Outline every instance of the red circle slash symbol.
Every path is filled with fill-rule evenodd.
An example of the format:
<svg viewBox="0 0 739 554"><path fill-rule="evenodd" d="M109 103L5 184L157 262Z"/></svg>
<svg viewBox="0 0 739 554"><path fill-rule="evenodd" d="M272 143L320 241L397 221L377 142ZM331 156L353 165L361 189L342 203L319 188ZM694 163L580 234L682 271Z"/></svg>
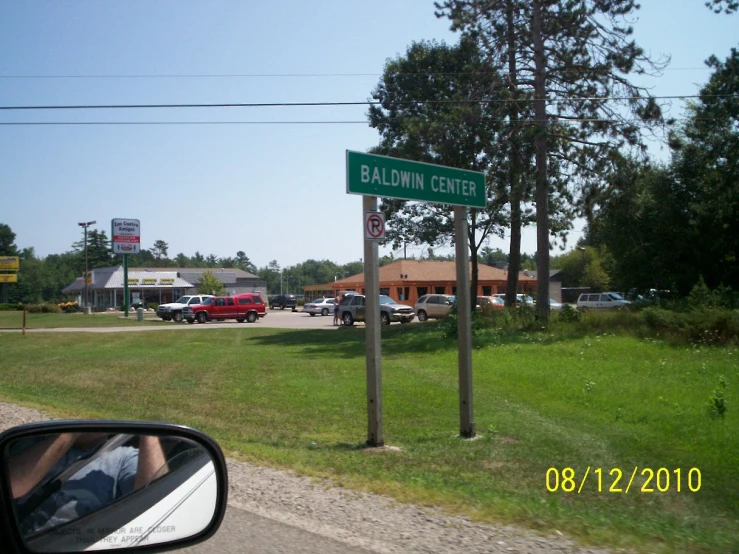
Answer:
<svg viewBox="0 0 739 554"><path fill-rule="evenodd" d="M383 239L385 234L385 222L381 213L372 213L370 212L366 214L365 221L365 237L368 239Z"/></svg>

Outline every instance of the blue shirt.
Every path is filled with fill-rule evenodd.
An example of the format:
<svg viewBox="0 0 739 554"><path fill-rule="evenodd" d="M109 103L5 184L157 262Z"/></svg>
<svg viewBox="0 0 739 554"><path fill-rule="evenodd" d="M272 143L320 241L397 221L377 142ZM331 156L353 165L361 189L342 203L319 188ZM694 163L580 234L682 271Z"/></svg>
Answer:
<svg viewBox="0 0 739 554"><path fill-rule="evenodd" d="M79 518L105 507L128 493L132 492L138 464L138 449L122 446L104 454L86 465L64 483L21 522L21 530L24 535L39 532ZM49 475L55 475L85 454L82 450L72 448L56 465Z"/></svg>

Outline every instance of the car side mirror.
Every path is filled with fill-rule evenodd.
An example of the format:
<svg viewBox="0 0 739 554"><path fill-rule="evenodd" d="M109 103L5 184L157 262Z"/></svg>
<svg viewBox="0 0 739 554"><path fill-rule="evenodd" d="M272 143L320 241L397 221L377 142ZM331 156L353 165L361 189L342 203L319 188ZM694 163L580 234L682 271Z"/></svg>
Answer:
<svg viewBox="0 0 739 554"><path fill-rule="evenodd" d="M226 509L228 478L223 453L215 441L205 434L189 428L170 424L96 420L49 422L19 426L0 434L0 523L3 536L9 538L18 553L60 553L99 550L162 551L193 545L211 537L219 527Z"/></svg>

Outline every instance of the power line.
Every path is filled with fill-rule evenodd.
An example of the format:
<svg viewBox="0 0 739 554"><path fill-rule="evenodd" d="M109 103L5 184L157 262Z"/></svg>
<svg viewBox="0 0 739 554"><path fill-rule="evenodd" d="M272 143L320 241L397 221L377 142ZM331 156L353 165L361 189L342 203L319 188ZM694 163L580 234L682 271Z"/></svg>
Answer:
<svg viewBox="0 0 739 554"><path fill-rule="evenodd" d="M101 126L108 125L112 126L165 125L337 125L370 124L367 120L290 120L286 121L107 121L85 122L0 122L0 126ZM622 120L599 118L566 118L567 123L604 123L637 124L643 125L645 121L638 119ZM718 118L701 118L697 119L681 118L673 118L675 122L692 120L710 122L722 120ZM533 119L522 119L517 121L517 124L536 124L539 120ZM509 123L509 120L502 120L490 120L491 123ZM553 115L546 121L551 122L562 118Z"/></svg>
<svg viewBox="0 0 739 554"><path fill-rule="evenodd" d="M242 108L265 107L325 107L382 105L381 101L371 101L327 102L269 102L247 103L209 103L187 104L118 104L96 105L39 105L17 106L0 106L0 110L7 111L33 110L118 109L161 109L184 108ZM705 95L671 95L646 97L638 96L587 97L575 98L553 97L547 101L565 100L576 101L606 101L645 100L649 99L660 100L680 100L702 98L730 98L739 97L737 93L729 94ZM531 98L525 99L440 100L413 100L392 102L396 105L431 104L441 105L450 104L480 104L522 102L532 102Z"/></svg>
<svg viewBox="0 0 739 554"><path fill-rule="evenodd" d="M128 78L141 79L188 78L325 78L348 77L378 77L384 74L374 72L372 73L236 73L214 74L110 74L106 75L86 74L52 74L48 75L36 74L21 75L17 74L0 75L0 79L124 79ZM398 76L416 76L423 77L439 75L443 76L492 74L496 72L477 72L473 74L469 72L400 72L392 74ZM700 67L683 67L665 68L661 71L712 70L707 66Z"/></svg>

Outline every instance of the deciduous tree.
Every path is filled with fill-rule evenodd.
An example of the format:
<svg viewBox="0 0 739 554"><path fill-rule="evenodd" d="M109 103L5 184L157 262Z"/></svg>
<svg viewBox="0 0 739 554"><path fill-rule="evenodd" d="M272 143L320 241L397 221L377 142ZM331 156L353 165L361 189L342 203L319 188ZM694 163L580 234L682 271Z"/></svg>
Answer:
<svg viewBox="0 0 739 554"><path fill-rule="evenodd" d="M478 249L491 232L501 234L505 219L503 212L506 196L500 193L500 177L491 168L491 160L500 154L496 149L501 122L497 113L486 102L501 85L498 76L482 63L477 46L468 38L453 46L432 42L413 43L404 56L387 62L380 82L372 95L380 104L369 107L369 124L378 130L381 136L380 144L372 151L376 153L487 173L486 196L488 205L486 209L469 208L468 241L472 263L472 289L476 290L478 281L477 258ZM388 219L387 241L396 248L405 243L436 245L455 241L453 207L446 205L385 199L381 207Z"/></svg>
<svg viewBox="0 0 739 554"><path fill-rule="evenodd" d="M201 294L225 295L225 288L222 282L210 271L205 271L200 278L197 291Z"/></svg>
<svg viewBox="0 0 739 554"><path fill-rule="evenodd" d="M14 242L16 237L16 235L8 225L0 223L0 255L9 256L18 256L18 249Z"/></svg>

